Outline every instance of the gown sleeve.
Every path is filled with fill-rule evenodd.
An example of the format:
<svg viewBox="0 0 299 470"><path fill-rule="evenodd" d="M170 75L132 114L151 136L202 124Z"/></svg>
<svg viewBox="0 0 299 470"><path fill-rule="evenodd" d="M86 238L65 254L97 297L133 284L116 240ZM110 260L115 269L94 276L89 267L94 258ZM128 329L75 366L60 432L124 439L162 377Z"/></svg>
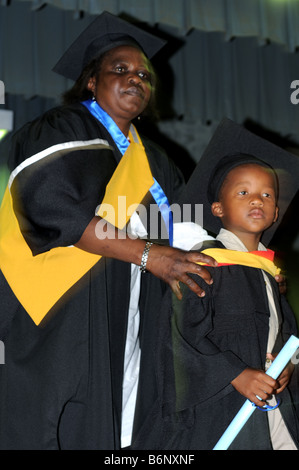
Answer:
<svg viewBox="0 0 299 470"><path fill-rule="evenodd" d="M10 162L11 170L10 188L13 201L13 207L22 233L34 256L58 246L69 246L75 244L80 238L102 200L105 192L105 188L116 167L116 161L112 150L108 143L88 128L88 121L84 123L80 115L60 108L56 108L39 119L26 125L17 133L12 142Z"/></svg>
<svg viewBox="0 0 299 470"><path fill-rule="evenodd" d="M231 351L221 351L209 336L213 328L213 319L214 313L212 292L213 288L205 284L197 275L195 280L206 292L205 297L199 298L184 285L180 285L184 300L178 300L172 293L165 297L163 317L168 312L168 320L163 319L164 325L163 330L166 336L162 337L159 353L163 370L160 375L162 386L163 406L165 414L181 411L209 400L213 401L231 392L233 388L230 382L248 366L235 354Z"/></svg>
<svg viewBox="0 0 299 470"><path fill-rule="evenodd" d="M280 299L281 305L281 309L283 313L283 326L282 330L283 340L286 342L292 334L293 335L298 336L298 329L297 325L296 318L292 309L285 296L281 294Z"/></svg>

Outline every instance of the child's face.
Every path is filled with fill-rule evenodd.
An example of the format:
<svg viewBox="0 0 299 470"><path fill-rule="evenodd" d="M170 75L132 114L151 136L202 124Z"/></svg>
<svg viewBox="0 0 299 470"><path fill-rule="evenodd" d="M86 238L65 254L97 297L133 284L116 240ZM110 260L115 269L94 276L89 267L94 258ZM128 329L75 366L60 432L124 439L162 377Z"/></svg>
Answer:
<svg viewBox="0 0 299 470"><path fill-rule="evenodd" d="M260 234L272 225L277 220L278 214L278 209L276 205L276 196L274 175L270 171L263 167L255 164L245 164L237 167L229 172L222 186L219 197L219 202L212 203L212 209L213 215L221 218L223 226L237 235L248 234Z"/></svg>

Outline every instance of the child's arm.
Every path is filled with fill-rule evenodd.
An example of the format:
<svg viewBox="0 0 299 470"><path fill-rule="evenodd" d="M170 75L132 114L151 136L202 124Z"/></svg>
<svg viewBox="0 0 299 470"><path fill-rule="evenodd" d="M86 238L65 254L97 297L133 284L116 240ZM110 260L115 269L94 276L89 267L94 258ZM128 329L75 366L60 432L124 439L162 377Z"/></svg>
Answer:
<svg viewBox="0 0 299 470"><path fill-rule="evenodd" d="M275 380L266 374L264 371L250 368L247 368L237 376L231 383L236 390L252 402L261 407L265 405L268 398L279 389L279 383ZM261 398L260 401L257 396Z"/></svg>

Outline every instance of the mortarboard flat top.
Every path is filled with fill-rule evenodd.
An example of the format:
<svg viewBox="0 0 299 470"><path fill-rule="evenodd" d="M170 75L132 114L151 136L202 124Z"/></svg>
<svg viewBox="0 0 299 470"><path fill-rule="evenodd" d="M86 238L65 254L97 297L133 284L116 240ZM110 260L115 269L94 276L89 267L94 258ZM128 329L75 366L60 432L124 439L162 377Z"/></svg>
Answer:
<svg viewBox="0 0 299 470"><path fill-rule="evenodd" d="M243 127L227 118L221 121L190 178L184 190L180 199L180 204L203 204L203 225L205 229L216 235L222 226L219 218L214 216L211 211L211 203L208 198L208 192L210 179L214 172L216 166L220 160L228 155L237 154L245 154L252 155L270 165L275 171L278 177L279 183L279 196L278 200L279 214L279 218L277 222L263 234L262 241L266 246L269 243L282 220L284 215L299 189L299 157L252 133ZM190 218L194 220L194 212Z"/></svg>
<svg viewBox="0 0 299 470"><path fill-rule="evenodd" d="M108 50L118 46L118 45L133 44L138 45L150 60L167 42L107 12L103 12L87 27L71 45L54 67L53 71L73 80L77 80L85 66L93 59L101 55Z"/></svg>

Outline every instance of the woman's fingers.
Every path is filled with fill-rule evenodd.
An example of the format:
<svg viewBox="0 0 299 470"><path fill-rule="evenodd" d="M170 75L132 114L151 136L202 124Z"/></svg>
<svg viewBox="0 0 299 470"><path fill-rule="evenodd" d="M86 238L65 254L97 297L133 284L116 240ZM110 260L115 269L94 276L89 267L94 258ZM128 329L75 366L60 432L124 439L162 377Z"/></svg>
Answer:
<svg viewBox="0 0 299 470"><path fill-rule="evenodd" d="M170 283L170 286L173 292L176 296L178 300L181 300L182 298L182 293L180 289L180 285L179 281L174 281Z"/></svg>
<svg viewBox="0 0 299 470"><path fill-rule="evenodd" d="M190 256L191 260L194 260L194 262L200 262L209 265L213 267L216 267L218 264L216 260L210 256L202 253L193 252L189 252L188 255Z"/></svg>
<svg viewBox="0 0 299 470"><path fill-rule="evenodd" d="M213 266L217 265L216 261L209 256L194 252L187 252L169 247L164 247L157 245L153 245L150 250L147 265L148 270L168 283L178 299L182 298L180 287L180 282L186 284L190 290L200 297L205 295L204 289L199 286L194 279L190 278L190 273L200 276L207 284L211 284L213 281L210 272L203 266L197 263L204 263Z"/></svg>
<svg viewBox="0 0 299 470"><path fill-rule="evenodd" d="M180 282L184 283L187 287L199 297L203 297L205 296L205 292L192 278L187 275L182 277L181 281L179 281L175 280L170 283L172 290L178 299L179 300L183 299L182 298L182 293L180 287Z"/></svg>

